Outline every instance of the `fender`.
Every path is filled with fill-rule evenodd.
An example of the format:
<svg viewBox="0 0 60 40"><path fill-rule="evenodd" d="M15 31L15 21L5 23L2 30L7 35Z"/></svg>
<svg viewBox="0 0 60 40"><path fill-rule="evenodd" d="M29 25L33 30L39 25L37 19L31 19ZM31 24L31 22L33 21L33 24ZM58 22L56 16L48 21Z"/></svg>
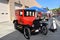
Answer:
<svg viewBox="0 0 60 40"><path fill-rule="evenodd" d="M14 23L16 22L17 24L18 20L13 20L13 24Z"/></svg>
<svg viewBox="0 0 60 40"><path fill-rule="evenodd" d="M44 25L42 26L47 26L49 24L45 23L41 23Z"/></svg>

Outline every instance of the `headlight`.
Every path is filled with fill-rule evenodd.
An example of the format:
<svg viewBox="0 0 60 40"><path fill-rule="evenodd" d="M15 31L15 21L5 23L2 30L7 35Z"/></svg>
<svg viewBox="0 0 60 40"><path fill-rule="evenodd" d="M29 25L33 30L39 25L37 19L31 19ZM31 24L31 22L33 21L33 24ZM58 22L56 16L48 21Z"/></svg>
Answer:
<svg viewBox="0 0 60 40"><path fill-rule="evenodd" d="M36 31L35 29L35 32L39 32L38 28Z"/></svg>
<svg viewBox="0 0 60 40"><path fill-rule="evenodd" d="M44 21L46 21L45 18Z"/></svg>
<svg viewBox="0 0 60 40"><path fill-rule="evenodd" d="M34 27L34 24L31 26Z"/></svg>
<svg viewBox="0 0 60 40"><path fill-rule="evenodd" d="M42 26L42 24L39 25Z"/></svg>

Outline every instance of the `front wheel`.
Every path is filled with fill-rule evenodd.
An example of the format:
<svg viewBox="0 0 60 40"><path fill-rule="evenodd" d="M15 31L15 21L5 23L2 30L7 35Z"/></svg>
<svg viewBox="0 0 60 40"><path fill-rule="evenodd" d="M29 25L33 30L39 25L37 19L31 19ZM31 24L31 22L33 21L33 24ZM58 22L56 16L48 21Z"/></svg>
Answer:
<svg viewBox="0 0 60 40"><path fill-rule="evenodd" d="M43 26L42 29L42 33L43 35L47 35L48 31L48 30L46 26Z"/></svg>
<svg viewBox="0 0 60 40"><path fill-rule="evenodd" d="M26 39L30 39L31 33L29 28L27 27L25 27L24 30L24 36Z"/></svg>

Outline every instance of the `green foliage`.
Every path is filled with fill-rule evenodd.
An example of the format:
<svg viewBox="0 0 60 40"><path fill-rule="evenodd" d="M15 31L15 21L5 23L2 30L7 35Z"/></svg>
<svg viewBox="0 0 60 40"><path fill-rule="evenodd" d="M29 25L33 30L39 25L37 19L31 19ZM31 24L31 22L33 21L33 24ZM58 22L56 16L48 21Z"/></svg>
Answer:
<svg viewBox="0 0 60 40"><path fill-rule="evenodd" d="M58 8L52 9L52 12L55 14L59 14L60 12L60 7Z"/></svg>
<svg viewBox="0 0 60 40"><path fill-rule="evenodd" d="M50 10L48 9L50 8L46 7L47 10Z"/></svg>
<svg viewBox="0 0 60 40"><path fill-rule="evenodd" d="M58 8L52 9L52 11L56 11L59 12L60 11L60 7Z"/></svg>

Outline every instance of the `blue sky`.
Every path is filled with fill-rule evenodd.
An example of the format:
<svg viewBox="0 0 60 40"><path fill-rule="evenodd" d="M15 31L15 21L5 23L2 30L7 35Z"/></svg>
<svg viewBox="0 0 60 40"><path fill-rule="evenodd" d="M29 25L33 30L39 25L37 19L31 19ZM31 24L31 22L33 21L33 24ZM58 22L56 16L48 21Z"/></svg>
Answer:
<svg viewBox="0 0 60 40"><path fill-rule="evenodd" d="M49 9L58 8L60 5L60 0L36 0L38 3L44 7L48 7Z"/></svg>

